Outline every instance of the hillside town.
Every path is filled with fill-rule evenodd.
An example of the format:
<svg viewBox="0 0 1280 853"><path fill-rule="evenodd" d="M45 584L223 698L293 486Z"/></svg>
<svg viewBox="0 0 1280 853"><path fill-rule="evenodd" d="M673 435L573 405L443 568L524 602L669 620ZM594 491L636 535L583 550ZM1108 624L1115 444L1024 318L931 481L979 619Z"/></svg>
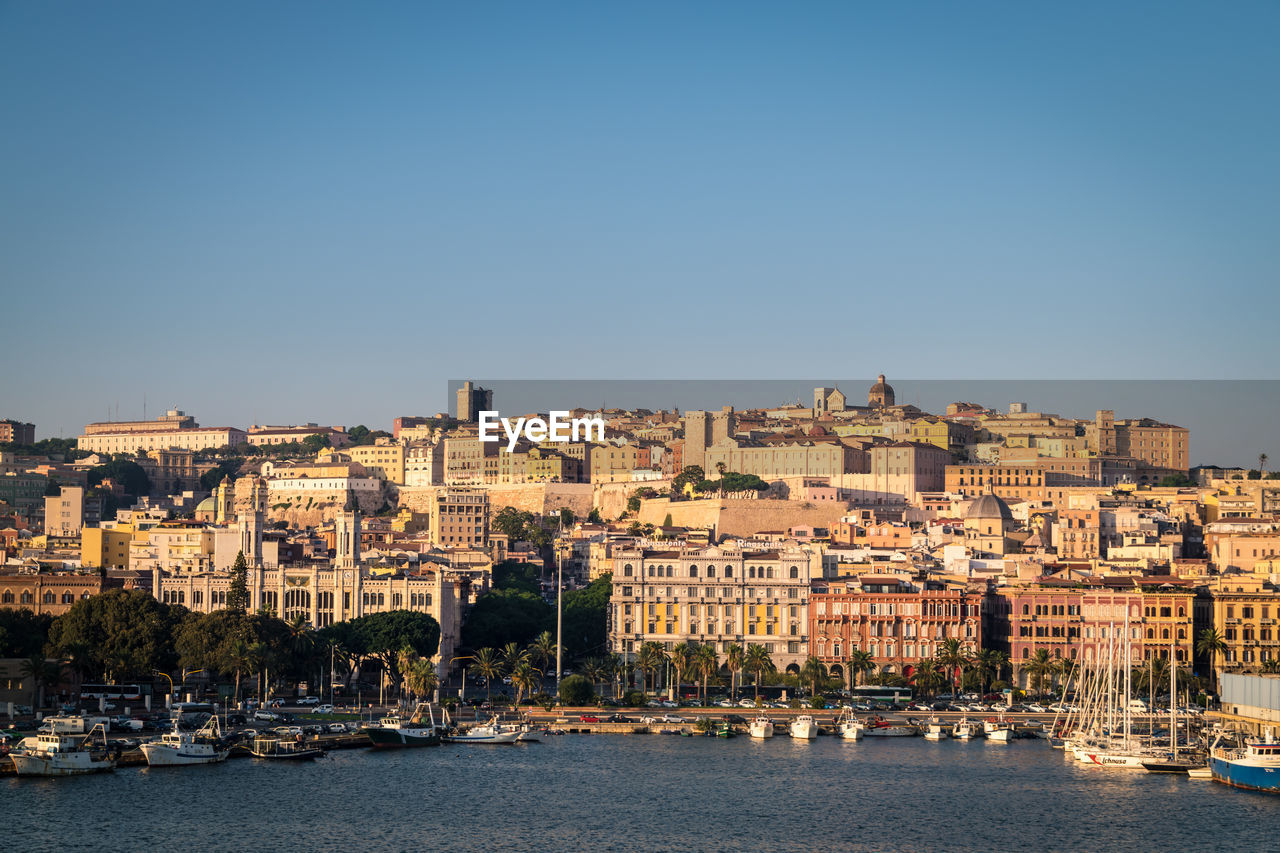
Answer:
<svg viewBox="0 0 1280 853"><path fill-rule="evenodd" d="M594 643L578 652L636 662L645 648L762 646L780 674L796 675L815 658L834 679L904 679L954 641L969 653L996 652L1014 687L1027 687L1057 661L1092 660L1105 640L1127 625L1138 659L1169 661L1203 676L1272 672L1280 665L1280 482L1261 456L1256 470L1192 467L1189 430L1147 417L1122 418L1102 409L1087 421L1028 409L957 401L938 414L901 404L883 374L862 396L833 387L813 388L811 405L695 411L573 410L605 421L604 441L482 442L477 423L494 405L493 393L468 381L457 391L454 412L396 418L388 430L316 425L208 427L176 408L153 420L88 423L76 441L38 441L35 424L0 420L0 608L61 616L81 601L115 589L142 590L158 601L206 614L226 607L240 564L249 612L265 612L318 629L372 614L404 610L430 615L441 627L434 667L444 680L463 664L467 618L494 585L495 566L533 566L545 601L596 582L609 584ZM29 701L33 689L16 658L0 662L0 703Z"/></svg>

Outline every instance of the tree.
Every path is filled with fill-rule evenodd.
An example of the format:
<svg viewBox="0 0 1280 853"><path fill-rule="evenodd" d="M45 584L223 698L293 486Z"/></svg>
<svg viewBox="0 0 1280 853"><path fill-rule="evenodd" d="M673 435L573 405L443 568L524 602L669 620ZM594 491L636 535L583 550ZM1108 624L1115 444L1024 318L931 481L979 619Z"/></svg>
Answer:
<svg viewBox="0 0 1280 853"><path fill-rule="evenodd" d="M594 524L599 524L603 523L603 519L598 508L593 507L588 514L587 518L587 522Z"/></svg>
<svg viewBox="0 0 1280 853"><path fill-rule="evenodd" d="M863 683L867 683L865 679L866 674L875 670L876 666L873 656L868 651L862 650L853 650L850 654L848 666L849 666L851 675L851 681L856 682L858 673L864 676Z"/></svg>
<svg viewBox="0 0 1280 853"><path fill-rule="evenodd" d="M562 636L565 654L575 659L608 648L607 626L608 622L607 615L612 589L612 574L606 573L581 589L564 592L562 604L563 615L562 626ZM553 626L554 611L552 607L548 620L548 627Z"/></svg>
<svg viewBox="0 0 1280 853"><path fill-rule="evenodd" d="M960 678L965 668L969 666L971 661L960 640L955 638L947 638L940 644L937 655L937 660L953 685L953 698L958 696L960 692L959 686Z"/></svg>
<svg viewBox="0 0 1280 853"><path fill-rule="evenodd" d="M226 609L242 612L247 610L250 602L247 581L248 565L242 549L237 554L231 570L231 583L227 594Z"/></svg>
<svg viewBox="0 0 1280 853"><path fill-rule="evenodd" d="M500 647L512 642L526 646L554 620L554 609L539 594L517 590L492 589L480 597L468 612L462 633L463 645L470 648Z"/></svg>
<svg viewBox="0 0 1280 853"><path fill-rule="evenodd" d="M931 696L940 684L945 683L945 677L939 670L939 663L934 658L922 658L912 670L908 679L921 696Z"/></svg>
<svg viewBox="0 0 1280 853"><path fill-rule="evenodd" d="M1054 663L1047 649L1037 649L1032 655L1028 662L1024 665L1024 670L1030 675L1030 685L1035 693L1043 692L1045 678L1052 676Z"/></svg>
<svg viewBox="0 0 1280 853"><path fill-rule="evenodd" d="M435 667L429 660L419 659L414 661L409 665L406 677L409 688L419 699L428 698L433 694L439 684L439 678Z"/></svg>
<svg viewBox="0 0 1280 853"><path fill-rule="evenodd" d="M561 680L559 691L560 703L567 706L583 706L591 703L595 695L594 685L583 675L573 675Z"/></svg>
<svg viewBox="0 0 1280 853"><path fill-rule="evenodd" d="M162 604L146 591L115 589L77 602L65 613L54 620L50 628L48 651L56 656L65 656L74 648L90 648L89 663L98 671L113 679L149 677L154 670L171 670L176 660L172 634L187 612L182 606Z"/></svg>
<svg viewBox="0 0 1280 853"><path fill-rule="evenodd" d="M655 641L649 641L642 644L637 656L637 664L641 670L643 679L642 688L647 693L649 689L649 681L648 676L654 676L654 687L656 691L656 671L665 663L666 657L663 645Z"/></svg>
<svg viewBox="0 0 1280 853"><path fill-rule="evenodd" d="M406 648L423 658L430 658L437 653L440 636L440 627L434 618L426 614L405 610L395 610L387 612L374 613L351 620L353 628L361 638L367 654L379 660L390 675L393 682L400 683L402 676L400 670L400 652Z"/></svg>
<svg viewBox="0 0 1280 853"><path fill-rule="evenodd" d="M694 667L694 649L686 642L682 642L673 647L667 656L672 668L675 680L674 684L677 698L685 675Z"/></svg>
<svg viewBox="0 0 1280 853"><path fill-rule="evenodd" d="M1196 648L1197 654L1208 658L1210 674L1210 680L1214 694L1217 695L1217 673L1216 664L1218 656L1224 654L1228 648L1226 641L1220 632L1213 628L1204 628L1197 637Z"/></svg>
<svg viewBox="0 0 1280 853"><path fill-rule="evenodd" d="M100 485L104 479L110 479L119 485L125 493L135 497L150 494L152 485L146 472L138 463L121 454L103 464L92 468L87 472L87 486L94 487Z"/></svg>
<svg viewBox="0 0 1280 853"><path fill-rule="evenodd" d="M38 653L44 649L53 619L47 614L35 614L30 608L20 609L0 609L0 658L25 658Z"/></svg>
<svg viewBox="0 0 1280 853"><path fill-rule="evenodd" d="M1259 479L1265 479L1266 471L1266 467L1269 460L1268 454L1264 453L1259 454L1258 461Z"/></svg>
<svg viewBox="0 0 1280 853"><path fill-rule="evenodd" d="M755 701L759 703L759 690L760 682L764 674L775 672L776 668L772 660L771 654L760 644L749 644L746 651L745 662L745 669L753 674L753 682L755 690Z"/></svg>
<svg viewBox="0 0 1280 853"><path fill-rule="evenodd" d="M815 656L809 656L798 674L801 680L810 684L812 688L811 695L816 697L819 692L819 685L827 679L828 673L826 666Z"/></svg>
<svg viewBox="0 0 1280 853"><path fill-rule="evenodd" d="M736 689L736 677L737 673L743 670L745 663L745 650L739 643L732 643L725 649L726 661L726 666L729 670L731 679L731 697L736 700L737 696Z"/></svg>
<svg viewBox="0 0 1280 853"><path fill-rule="evenodd" d="M707 694L708 680L716 675L719 670L719 659L713 645L706 644L700 646L694 651L693 660L695 671L701 675L702 689L702 702L705 706L707 702Z"/></svg>
<svg viewBox="0 0 1280 853"><path fill-rule="evenodd" d="M532 660L538 664L539 668L545 671L550 662L556 658L557 646L555 639L550 631L542 631L529 646L528 653Z"/></svg>
<svg viewBox="0 0 1280 853"><path fill-rule="evenodd" d="M515 705L518 707L525 693L532 695L536 692L543 676L542 672L533 667L526 657L520 660L511 670L512 683L516 690Z"/></svg>
<svg viewBox="0 0 1280 853"><path fill-rule="evenodd" d="M301 443L310 456L316 454L321 450L330 447L331 443L327 434L313 434L304 437Z"/></svg>
<svg viewBox="0 0 1280 853"><path fill-rule="evenodd" d="M687 486L691 486L706 479L704 471L700 466L693 465L684 467L680 473L673 478L671 489L673 494L679 494L685 491Z"/></svg>
<svg viewBox="0 0 1280 853"><path fill-rule="evenodd" d="M487 700L492 701L491 686L494 679L500 677L502 672L502 663L498 653L494 648L486 647L480 649L474 656L474 667L485 680L486 686Z"/></svg>
<svg viewBox="0 0 1280 853"><path fill-rule="evenodd" d="M987 693L992 676L997 674L1002 664L1000 652L990 649L981 649L975 654L972 662L974 669L980 676L982 693Z"/></svg>
<svg viewBox="0 0 1280 853"><path fill-rule="evenodd" d="M24 680L31 679L32 707L37 708L43 707L44 691L45 687L55 687L61 678L61 666L55 661L47 660L43 654L36 653L21 662L20 673Z"/></svg>

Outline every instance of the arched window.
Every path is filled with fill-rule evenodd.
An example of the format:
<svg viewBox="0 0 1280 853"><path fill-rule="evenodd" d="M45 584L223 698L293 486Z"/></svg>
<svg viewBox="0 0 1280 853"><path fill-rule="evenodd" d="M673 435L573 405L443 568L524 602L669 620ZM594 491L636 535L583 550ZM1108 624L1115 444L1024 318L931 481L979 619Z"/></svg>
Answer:
<svg viewBox="0 0 1280 853"><path fill-rule="evenodd" d="M1146 632L1146 639L1154 639L1154 628L1148 628Z"/></svg>
<svg viewBox="0 0 1280 853"><path fill-rule="evenodd" d="M62 596L62 604L71 604L75 602L74 594L70 592L65 592Z"/></svg>
<svg viewBox="0 0 1280 853"><path fill-rule="evenodd" d="M789 577L792 579L798 579L799 575L798 567L792 566L789 570Z"/></svg>
<svg viewBox="0 0 1280 853"><path fill-rule="evenodd" d="M653 566L649 566L648 569L648 576L652 577L655 576L655 567Z"/></svg>
<svg viewBox="0 0 1280 853"><path fill-rule="evenodd" d="M29 604L33 603L34 597L30 591L22 591L20 601L23 604Z"/></svg>
<svg viewBox="0 0 1280 853"><path fill-rule="evenodd" d="M726 566L724 572L724 577L729 578L733 577L733 570L732 566Z"/></svg>
<svg viewBox="0 0 1280 853"><path fill-rule="evenodd" d="M0 596L0 603L9 604L13 603L14 599L14 595L12 591L6 588Z"/></svg>
<svg viewBox="0 0 1280 853"><path fill-rule="evenodd" d="M1177 616L1181 618L1185 616L1185 610L1181 605L1177 609Z"/></svg>
<svg viewBox="0 0 1280 853"><path fill-rule="evenodd" d="M698 569L696 565L690 565L689 570L689 577L694 578L698 578Z"/></svg>
<svg viewBox="0 0 1280 853"><path fill-rule="evenodd" d="M633 574L633 568L631 564L624 564L623 575L626 577L631 577Z"/></svg>
<svg viewBox="0 0 1280 853"><path fill-rule="evenodd" d="M716 575L716 570L713 564L707 567L707 578L714 578Z"/></svg>
<svg viewBox="0 0 1280 853"><path fill-rule="evenodd" d="M56 603L56 595L51 591L44 591L42 598L42 602L45 604L51 604Z"/></svg>
<svg viewBox="0 0 1280 853"><path fill-rule="evenodd" d="M1022 615L1030 615L1029 605L1023 603L1022 608Z"/></svg>

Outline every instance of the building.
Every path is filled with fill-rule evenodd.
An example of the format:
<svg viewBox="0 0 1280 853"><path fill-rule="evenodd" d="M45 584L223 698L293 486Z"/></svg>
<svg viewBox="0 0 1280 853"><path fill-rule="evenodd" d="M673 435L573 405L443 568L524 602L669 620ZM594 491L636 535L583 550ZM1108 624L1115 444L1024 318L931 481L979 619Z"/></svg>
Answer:
<svg viewBox="0 0 1280 853"><path fill-rule="evenodd" d="M480 411L493 411L493 391L475 386L469 379L456 391L456 418L463 423L478 423Z"/></svg>
<svg viewBox="0 0 1280 853"><path fill-rule="evenodd" d="M178 449L195 451L244 444L247 439L246 431L232 427L199 427L193 417L175 409L152 421L99 422L88 424L77 442L78 449L92 453L121 454L133 454L139 451Z"/></svg>
<svg viewBox="0 0 1280 853"><path fill-rule="evenodd" d="M1009 535L1016 527L1009 507L1001 498L991 493L986 493L976 500L967 508L964 520L965 542L972 553L1002 556L1014 549Z"/></svg>
<svg viewBox="0 0 1280 853"><path fill-rule="evenodd" d="M0 443L11 443L29 445L35 443L35 426L31 423L26 423L10 419L0 420Z"/></svg>
<svg viewBox="0 0 1280 853"><path fill-rule="evenodd" d="M134 528L131 524L119 523L112 523L106 526L83 528L81 532L81 564L85 569L105 567L111 569L125 569L129 568L130 548L134 533Z"/></svg>
<svg viewBox="0 0 1280 853"><path fill-rule="evenodd" d="M247 431L246 440L249 444L257 446L269 446L285 444L298 443L311 436L319 436L327 440L327 446L338 448L343 447L350 443L350 439L343 426L319 426L313 422L302 425L287 426L251 425Z"/></svg>
<svg viewBox="0 0 1280 853"><path fill-rule="evenodd" d="M361 464L370 476L403 486L406 482L406 446L381 437L372 445L346 447L341 453L352 461Z"/></svg>
<svg viewBox="0 0 1280 853"><path fill-rule="evenodd" d="M734 436L736 429L736 417L732 406L724 406L719 412L701 411L686 411L684 422L684 436L682 466L698 466L707 470L714 470L713 465L708 465L704 455L709 447Z"/></svg>
<svg viewBox="0 0 1280 853"><path fill-rule="evenodd" d="M489 496L482 488L444 488L437 490L427 506L429 537L434 544L447 548L454 547L487 548L489 541Z"/></svg>
<svg viewBox="0 0 1280 853"><path fill-rule="evenodd" d="M943 643L950 639L958 640L970 654L983 647L984 594L962 590L918 588L895 576L865 576L852 582L828 581L816 585L810 597L810 643L813 654L826 664L834 677L850 677L847 668L853 652L868 652L880 672L909 675L921 659L936 657Z"/></svg>
<svg viewBox="0 0 1280 853"><path fill-rule="evenodd" d="M757 476L769 482L789 478L824 478L839 477L843 474L866 471L867 455L860 445L824 433L813 437L792 437L780 440L760 441L726 439L703 450L704 473L708 479L716 479L722 464L725 471Z"/></svg>
<svg viewBox="0 0 1280 853"><path fill-rule="evenodd" d="M29 609L37 614L62 615L76 602L103 592L111 582L106 579L98 571L88 572L19 572L0 572L0 609Z"/></svg>
<svg viewBox="0 0 1280 853"><path fill-rule="evenodd" d="M880 373L876 382L870 389L868 393L868 406L877 409L883 409L895 406L896 402L895 392L892 386L887 383L885 375Z"/></svg>
<svg viewBox="0 0 1280 853"><path fill-rule="evenodd" d="M85 490L78 486L61 486L57 495L49 495L44 498L44 532L49 535L62 536L79 536L85 521Z"/></svg>
<svg viewBox="0 0 1280 853"><path fill-rule="evenodd" d="M1280 659L1280 591L1261 578L1225 576L1217 579L1208 587L1212 600L1212 626L1227 644L1226 650L1212 665L1229 672L1256 671L1266 662Z"/></svg>
<svg viewBox="0 0 1280 853"><path fill-rule="evenodd" d="M729 645L764 645L778 669L796 674L808 656L808 605L811 570L810 553L801 550L740 551L715 546L667 551L629 549L614 553L608 632L611 651L633 661L645 642L657 642L669 649L682 642L711 645L722 655Z"/></svg>

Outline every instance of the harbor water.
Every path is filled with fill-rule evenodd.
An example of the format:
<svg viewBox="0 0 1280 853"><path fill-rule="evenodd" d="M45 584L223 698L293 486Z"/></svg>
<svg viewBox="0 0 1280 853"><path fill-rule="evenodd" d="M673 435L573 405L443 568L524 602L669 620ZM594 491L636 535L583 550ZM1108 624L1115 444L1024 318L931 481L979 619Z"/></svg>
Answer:
<svg viewBox="0 0 1280 853"><path fill-rule="evenodd" d="M338 851L368 850L761 851L792 849L832 851L1055 850L1272 850L1280 820L1280 798L1181 777L1087 767L1038 741L934 743L919 738L795 741L783 736L765 741L653 735L611 736L567 735L519 746L448 746L397 751L347 750L313 763L266 763L243 758L212 766L164 769L126 768L98 776L48 780L7 777L0 781L7 849L24 851L156 849Z"/></svg>

